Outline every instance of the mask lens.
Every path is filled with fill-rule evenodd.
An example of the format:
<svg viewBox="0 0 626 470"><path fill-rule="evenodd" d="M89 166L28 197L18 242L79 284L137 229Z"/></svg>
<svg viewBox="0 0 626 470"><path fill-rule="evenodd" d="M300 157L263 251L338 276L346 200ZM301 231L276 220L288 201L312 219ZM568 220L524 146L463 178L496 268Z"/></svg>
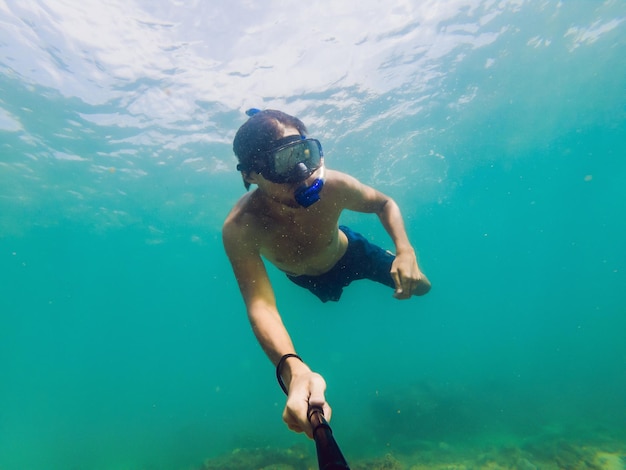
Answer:
<svg viewBox="0 0 626 470"><path fill-rule="evenodd" d="M268 169L263 174L268 180L278 183L289 183L302 181L321 166L321 159L323 155L320 142L315 139L306 139L284 145L273 151L268 157Z"/></svg>

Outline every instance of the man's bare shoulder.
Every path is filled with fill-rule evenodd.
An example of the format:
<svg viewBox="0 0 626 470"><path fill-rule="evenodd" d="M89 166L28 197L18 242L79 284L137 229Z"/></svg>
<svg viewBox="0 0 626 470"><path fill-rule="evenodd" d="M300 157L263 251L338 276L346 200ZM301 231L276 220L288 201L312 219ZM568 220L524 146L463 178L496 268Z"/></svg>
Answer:
<svg viewBox="0 0 626 470"><path fill-rule="evenodd" d="M238 223L243 216L248 213L247 208L249 204L249 200L252 193L247 193L239 198L225 219L224 225L234 223Z"/></svg>
<svg viewBox="0 0 626 470"><path fill-rule="evenodd" d="M356 178L346 173L334 170L327 170L327 178L325 184L329 191L331 198L335 201L339 201L343 202L345 207L351 207L355 201L359 201L365 198L371 198L374 191L374 189L364 184Z"/></svg>
<svg viewBox="0 0 626 470"><path fill-rule="evenodd" d="M250 207L250 200L253 193L247 193L238 200L225 219L222 229L222 235L225 243L227 246L230 242L240 244L243 242L253 242L255 238L254 234L258 232L258 218Z"/></svg>
<svg viewBox="0 0 626 470"><path fill-rule="evenodd" d="M343 208L359 212L368 213L378 212L386 203L390 198L374 188L363 183L356 178L348 174L342 172L329 170L328 186L330 195L332 200Z"/></svg>
<svg viewBox="0 0 626 470"><path fill-rule="evenodd" d="M351 185L360 184L360 182L354 177L346 173L340 171L328 169L326 171L326 179L325 183L328 184L339 187L344 187L347 185Z"/></svg>
<svg viewBox="0 0 626 470"><path fill-rule="evenodd" d="M362 185L356 178L346 173L340 171L327 169L326 172L326 176L324 184L328 194L331 198L339 200L344 199L354 193L359 191Z"/></svg>

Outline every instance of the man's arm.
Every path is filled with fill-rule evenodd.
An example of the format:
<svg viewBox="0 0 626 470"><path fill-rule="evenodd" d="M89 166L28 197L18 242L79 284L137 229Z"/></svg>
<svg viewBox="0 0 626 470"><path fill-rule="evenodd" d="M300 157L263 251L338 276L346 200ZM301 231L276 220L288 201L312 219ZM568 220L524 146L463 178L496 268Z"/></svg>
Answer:
<svg viewBox="0 0 626 470"><path fill-rule="evenodd" d="M430 290L431 286L430 282L426 276L420 270L418 265L415 251L409 241L399 207L393 199L377 191L380 196L386 200L380 210L376 212L383 226L392 239L396 248L396 258L392 264L391 275L396 285L396 289L394 296L399 299L405 299L409 298L413 295L424 295Z"/></svg>
<svg viewBox="0 0 626 470"><path fill-rule="evenodd" d="M399 206L392 198L360 182L351 176L341 173L337 173L344 195L344 201L347 209L360 212L377 214L384 228L391 238L396 248L396 257L392 265L391 275L396 285L395 297L399 299L406 299L414 295L424 295L431 289L431 283L418 267L415 251L408 238Z"/></svg>
<svg viewBox="0 0 626 470"><path fill-rule="evenodd" d="M284 354L295 354L295 348L278 312L274 294L265 266L258 251L251 240L245 236L246 229L228 219L223 228L223 242L245 303L249 320L256 338L270 360L276 366ZM325 382L321 375L312 372L306 364L296 358L287 358L280 369L289 394L283 414L283 419L291 430L298 432L304 432L312 438L311 428L307 418L308 403L323 406L325 416L331 417L331 410L324 397Z"/></svg>

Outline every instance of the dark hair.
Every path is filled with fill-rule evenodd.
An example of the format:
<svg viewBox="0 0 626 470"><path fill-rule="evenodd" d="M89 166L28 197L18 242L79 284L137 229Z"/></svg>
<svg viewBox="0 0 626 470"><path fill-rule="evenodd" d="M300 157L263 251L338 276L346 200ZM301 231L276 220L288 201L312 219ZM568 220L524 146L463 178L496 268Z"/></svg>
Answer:
<svg viewBox="0 0 626 470"><path fill-rule="evenodd" d="M263 153L273 148L276 141L282 139L283 135L283 127L292 127L298 130L301 135L305 135L307 131L306 127L300 119L277 110L271 110L269 109L258 112L251 117L240 127L235 136L233 143L233 150L239 161L238 168L245 174L256 169L258 166L257 158ZM244 178L244 184L247 190L250 185Z"/></svg>

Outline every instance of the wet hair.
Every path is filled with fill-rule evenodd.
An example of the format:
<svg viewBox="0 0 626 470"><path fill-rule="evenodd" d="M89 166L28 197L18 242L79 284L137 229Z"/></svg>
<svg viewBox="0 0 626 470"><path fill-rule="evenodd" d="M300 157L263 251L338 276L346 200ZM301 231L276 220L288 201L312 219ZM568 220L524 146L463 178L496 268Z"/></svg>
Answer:
<svg viewBox="0 0 626 470"><path fill-rule="evenodd" d="M239 161L238 167L244 177L244 186L248 190L250 186L245 177L250 171L254 171L264 163L259 161L263 153L274 148L277 141L283 138L284 127L294 127L302 136L307 133L306 127L300 119L277 110L268 109L258 112L248 119L238 130L233 141L233 150Z"/></svg>

